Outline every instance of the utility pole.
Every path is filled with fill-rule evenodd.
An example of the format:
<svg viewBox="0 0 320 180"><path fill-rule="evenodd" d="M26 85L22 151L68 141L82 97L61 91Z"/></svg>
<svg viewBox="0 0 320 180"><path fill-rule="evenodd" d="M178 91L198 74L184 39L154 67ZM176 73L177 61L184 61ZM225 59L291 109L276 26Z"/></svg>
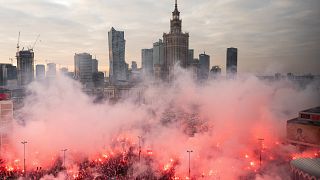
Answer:
<svg viewBox="0 0 320 180"><path fill-rule="evenodd" d="M188 169L189 176L190 180L191 178L190 174L191 175L190 162L190 156L193 151L191 150L187 150L187 151L189 155L189 171Z"/></svg>
<svg viewBox="0 0 320 180"><path fill-rule="evenodd" d="M261 169L262 161L262 153L263 143L264 139L262 138L257 139L259 140L260 144L260 167Z"/></svg>
<svg viewBox="0 0 320 180"><path fill-rule="evenodd" d="M139 136L138 135L139 141L139 161L140 163L141 155L141 138L143 137Z"/></svg>
<svg viewBox="0 0 320 180"><path fill-rule="evenodd" d="M68 149L64 149L60 151L63 151L64 154L63 159L63 165L65 168L65 154Z"/></svg>
<svg viewBox="0 0 320 180"><path fill-rule="evenodd" d="M23 171L24 173L24 177L26 177L26 165L25 152L25 143L26 145L27 141L22 141L21 143L23 144L24 148L24 166Z"/></svg>

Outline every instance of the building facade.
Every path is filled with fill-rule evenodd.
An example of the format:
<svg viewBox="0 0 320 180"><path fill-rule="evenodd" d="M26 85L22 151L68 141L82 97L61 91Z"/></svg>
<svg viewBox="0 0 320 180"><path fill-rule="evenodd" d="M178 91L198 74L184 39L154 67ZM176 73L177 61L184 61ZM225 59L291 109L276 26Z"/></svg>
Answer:
<svg viewBox="0 0 320 180"><path fill-rule="evenodd" d="M34 52L31 50L20 50L22 51L18 51L16 55L17 61L17 68L18 84L19 86L23 86L27 85L33 81L34 79Z"/></svg>
<svg viewBox="0 0 320 180"><path fill-rule="evenodd" d="M153 74L153 50L152 48L150 49L142 49L141 58L142 56L142 67L144 75L148 77L149 79Z"/></svg>
<svg viewBox="0 0 320 180"><path fill-rule="evenodd" d="M210 71L210 75L211 79L216 79L220 77L221 75L221 68L220 67L216 65L217 66L212 66L211 70Z"/></svg>
<svg viewBox="0 0 320 180"><path fill-rule="evenodd" d="M13 115L13 104L12 100L8 99L10 100L0 100L0 130L1 128L0 135L0 156L5 155L3 154L7 151L9 144L9 136L11 131L12 133Z"/></svg>
<svg viewBox="0 0 320 180"><path fill-rule="evenodd" d="M180 18L180 13L178 10L177 1L176 1L174 10L172 13L172 18L170 21L170 32L168 33L164 33L163 35L163 39L165 44L164 53L165 51L164 72L166 77L164 78L170 81L173 77L174 70L174 66L177 64L184 68L188 67L189 42L189 34L187 33L182 32L182 21Z"/></svg>
<svg viewBox="0 0 320 180"><path fill-rule="evenodd" d="M16 66L14 66L11 64L0 64L0 86L4 86L8 85L8 81L12 80L16 80L17 78L17 70Z"/></svg>
<svg viewBox="0 0 320 180"><path fill-rule="evenodd" d="M45 77L45 65L39 64L37 65L36 66L36 79L39 80L43 80Z"/></svg>
<svg viewBox="0 0 320 180"><path fill-rule="evenodd" d="M124 31L117 31L112 27L110 31L108 33L109 55L109 76L111 84L119 84L119 83L127 81L127 72L128 72L127 68L128 66L125 61L125 44L126 42L124 38Z"/></svg>
<svg viewBox="0 0 320 180"><path fill-rule="evenodd" d="M227 75L228 77L232 77L236 76L237 72L237 71L238 49L236 48L230 47L232 48L227 48L226 63L226 69Z"/></svg>
<svg viewBox="0 0 320 180"><path fill-rule="evenodd" d="M207 80L209 76L210 66L210 56L206 54L205 55L205 51L204 53L199 55L199 79L202 80Z"/></svg>
<svg viewBox="0 0 320 180"><path fill-rule="evenodd" d="M54 63L48 63L47 66L47 71L46 75L48 78L52 78L56 76L56 64Z"/></svg>
<svg viewBox="0 0 320 180"><path fill-rule="evenodd" d="M75 54L74 57L75 68L74 75L75 79L80 80L80 82L88 86L93 86L93 74L98 72L96 67L93 66L97 66L97 61L92 59L92 55L91 55L87 53L81 53L79 54Z"/></svg>

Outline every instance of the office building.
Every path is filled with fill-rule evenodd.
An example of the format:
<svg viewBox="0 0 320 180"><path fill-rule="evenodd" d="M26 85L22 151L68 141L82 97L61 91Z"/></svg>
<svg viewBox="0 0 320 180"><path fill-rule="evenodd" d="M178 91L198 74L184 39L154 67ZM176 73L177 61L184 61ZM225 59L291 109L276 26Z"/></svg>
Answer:
<svg viewBox="0 0 320 180"><path fill-rule="evenodd" d="M109 74L110 82L113 84L118 84L122 82L126 82L128 74L127 75L128 70L127 65L125 61L125 44L126 42L124 38L124 31L117 31L112 27L110 31L108 33L109 55Z"/></svg>
<svg viewBox="0 0 320 180"><path fill-rule="evenodd" d="M56 64L54 63L48 63L47 66L47 70L46 77L48 78L52 78L56 77Z"/></svg>
<svg viewBox="0 0 320 180"><path fill-rule="evenodd" d="M14 66L11 64L0 64L0 86L4 86L8 85L9 80L10 81L18 79L17 78L17 70L16 66Z"/></svg>
<svg viewBox="0 0 320 180"><path fill-rule="evenodd" d="M74 75L75 79L80 80L80 82L87 86L93 86L93 73L97 73L98 72L97 69L98 63L96 59L92 59L92 55L91 55L87 53L78 53L80 54L75 54L74 57L75 68Z"/></svg>
<svg viewBox="0 0 320 180"><path fill-rule="evenodd" d="M37 65L36 66L36 79L39 80L43 80L45 77L45 65L39 64Z"/></svg>
<svg viewBox="0 0 320 180"><path fill-rule="evenodd" d="M207 80L209 76L210 66L210 56L206 54L205 55L205 51L204 53L199 55L199 79L202 80Z"/></svg>
<svg viewBox="0 0 320 180"><path fill-rule="evenodd" d="M144 75L148 77L149 79L152 75L153 77L153 49L142 49L142 55L141 53L142 61L142 67Z"/></svg>
<svg viewBox="0 0 320 180"><path fill-rule="evenodd" d="M226 67L227 76L230 78L235 77L237 74L237 60L238 52L237 48L233 48L233 47L231 48L227 48Z"/></svg>

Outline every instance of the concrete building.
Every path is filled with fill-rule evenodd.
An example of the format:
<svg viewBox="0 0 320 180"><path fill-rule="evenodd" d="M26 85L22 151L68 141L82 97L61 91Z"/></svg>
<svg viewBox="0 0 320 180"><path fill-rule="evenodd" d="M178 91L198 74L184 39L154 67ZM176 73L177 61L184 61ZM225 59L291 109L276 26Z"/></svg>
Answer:
<svg viewBox="0 0 320 180"><path fill-rule="evenodd" d="M17 78L17 70L16 66L14 66L11 64L0 64L0 86L7 86L9 83L8 82L12 80L16 80Z"/></svg>
<svg viewBox="0 0 320 180"><path fill-rule="evenodd" d="M18 84L19 86L23 86L27 85L33 81L34 79L34 54L33 50L21 50L16 53L17 63L17 68Z"/></svg>
<svg viewBox="0 0 320 180"><path fill-rule="evenodd" d="M92 59L92 72L98 72L98 60L96 59Z"/></svg>
<svg viewBox="0 0 320 180"><path fill-rule="evenodd" d="M124 31L117 31L112 27L110 31L108 33L109 55L109 76L111 84L118 84L122 82L126 82L127 80L127 71L128 73L127 65L125 61L125 44L126 42L124 38Z"/></svg>
<svg viewBox="0 0 320 180"><path fill-rule="evenodd" d="M194 49L189 49L188 54L188 66L192 64L194 59Z"/></svg>
<svg viewBox="0 0 320 180"><path fill-rule="evenodd" d="M142 67L144 75L148 77L149 78L151 78L153 75L153 50L152 48L150 49L142 49L142 55L141 53L142 61Z"/></svg>
<svg viewBox="0 0 320 180"><path fill-rule="evenodd" d="M227 77L231 78L237 75L237 60L238 52L237 48L230 47L232 48L227 48L226 63L226 67Z"/></svg>
<svg viewBox="0 0 320 180"><path fill-rule="evenodd" d="M309 109L300 112L298 117L287 121L287 141L292 144L301 147L307 147L320 148L320 133L320 107L317 107Z"/></svg>
<svg viewBox="0 0 320 180"><path fill-rule="evenodd" d="M13 102L10 100L0 100L0 130L1 128L0 135L0 156L4 155L4 154L7 150L9 146L9 136L11 131L12 133L13 114Z"/></svg>
<svg viewBox="0 0 320 180"><path fill-rule="evenodd" d="M160 38L159 41L154 43L153 44L153 66L158 66L158 65L162 66L164 65L165 57L165 51L164 53L165 44Z"/></svg>
<svg viewBox="0 0 320 180"><path fill-rule="evenodd" d="M137 62L136 61L132 61L131 67L132 71L137 71L138 69Z"/></svg>
<svg viewBox="0 0 320 180"><path fill-rule="evenodd" d="M48 63L47 66L47 70L46 77L48 78L52 78L56 77L56 64L54 63Z"/></svg>
<svg viewBox="0 0 320 180"><path fill-rule="evenodd" d="M45 65L39 64L37 65L36 66L36 79L39 80L43 80L45 77Z"/></svg>
<svg viewBox="0 0 320 180"><path fill-rule="evenodd" d="M210 71L210 75L211 79L216 79L220 77L221 75L221 68L218 66L212 66L211 70Z"/></svg>
<svg viewBox="0 0 320 180"><path fill-rule="evenodd" d="M163 38L165 45L165 54L164 71L165 79L171 81L173 77L174 67L177 64L184 68L187 68L188 64L189 44L189 34L187 33L183 33L182 30L182 21L180 18L180 13L178 10L177 1L176 1L174 10L172 13L172 18L170 21L170 31L169 33L165 33L163 34Z"/></svg>
<svg viewBox="0 0 320 180"><path fill-rule="evenodd" d="M210 66L210 56L206 54L205 55L205 51L204 53L199 55L199 79L202 80L207 80L209 76Z"/></svg>
<svg viewBox="0 0 320 180"><path fill-rule="evenodd" d="M79 54L75 54L74 57L75 68L74 75L75 79L80 80L80 82L87 86L93 86L93 73L97 73L98 72L97 69L98 64L96 59L93 60L91 55L87 53L81 53Z"/></svg>

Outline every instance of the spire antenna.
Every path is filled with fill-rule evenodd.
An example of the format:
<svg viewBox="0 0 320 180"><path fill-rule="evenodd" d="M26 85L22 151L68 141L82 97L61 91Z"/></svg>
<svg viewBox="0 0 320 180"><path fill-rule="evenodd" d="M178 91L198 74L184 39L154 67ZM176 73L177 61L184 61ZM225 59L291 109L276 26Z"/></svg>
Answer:
<svg viewBox="0 0 320 180"><path fill-rule="evenodd" d="M177 10L177 0L175 0L175 7Z"/></svg>

